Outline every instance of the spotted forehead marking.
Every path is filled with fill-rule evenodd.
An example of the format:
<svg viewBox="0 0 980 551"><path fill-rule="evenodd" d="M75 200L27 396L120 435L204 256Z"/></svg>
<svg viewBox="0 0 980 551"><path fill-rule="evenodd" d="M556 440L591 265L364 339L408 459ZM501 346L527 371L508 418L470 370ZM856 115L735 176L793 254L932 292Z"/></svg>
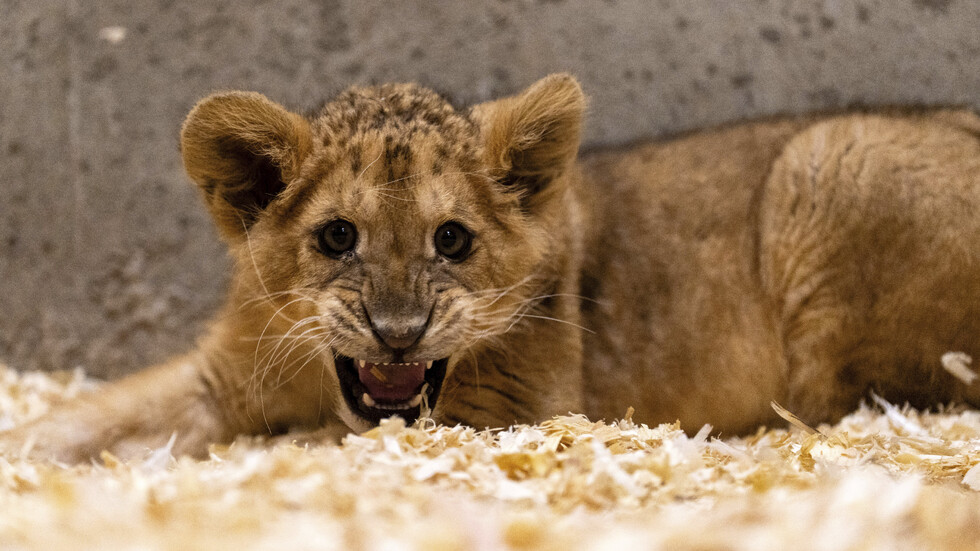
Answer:
<svg viewBox="0 0 980 551"><path fill-rule="evenodd" d="M313 118L314 131L322 145L329 146L352 136L370 131L397 132L407 139L417 132L431 132L441 135L450 141L462 144L472 142L479 129L466 111L458 111L443 97L433 91L414 84L386 84L380 86L351 88L324 106Z"/></svg>
<svg viewBox="0 0 980 551"><path fill-rule="evenodd" d="M315 141L306 178L314 185L332 175L355 178L368 167L384 169L382 175L386 182L398 181L416 175L438 175L448 171L475 172L480 170L479 128L466 111L457 111L446 99L432 91L414 84L387 84L381 86L352 88L325 105L311 120ZM383 149L377 153L378 143Z"/></svg>

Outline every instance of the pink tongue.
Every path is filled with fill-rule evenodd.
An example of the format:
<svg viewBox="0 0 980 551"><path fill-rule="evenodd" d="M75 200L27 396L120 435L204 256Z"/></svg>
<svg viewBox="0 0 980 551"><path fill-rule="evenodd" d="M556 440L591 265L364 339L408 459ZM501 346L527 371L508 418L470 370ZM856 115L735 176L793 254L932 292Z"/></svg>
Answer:
<svg viewBox="0 0 980 551"><path fill-rule="evenodd" d="M409 400L418 394L424 381L425 369L425 363L404 363L374 364L366 362L364 367L358 367L359 380L367 389L368 393L373 399L394 402L400 402Z"/></svg>

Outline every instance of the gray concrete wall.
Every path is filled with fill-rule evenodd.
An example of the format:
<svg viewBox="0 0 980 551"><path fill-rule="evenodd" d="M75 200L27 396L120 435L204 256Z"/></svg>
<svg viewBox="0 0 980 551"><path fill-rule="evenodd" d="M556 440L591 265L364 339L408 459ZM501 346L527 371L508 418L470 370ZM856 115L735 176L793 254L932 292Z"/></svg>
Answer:
<svg viewBox="0 0 980 551"><path fill-rule="evenodd" d="M63 369L80 365L97 375L113 376L187 349L221 300L228 263L208 219L181 170L176 141L180 122L195 100L216 89L252 88L297 109L309 108L349 84L393 80L423 81L466 100L481 100L517 90L551 71L577 73L592 99L586 138L589 143L619 142L764 114L844 107L853 103L964 103L980 107L980 2L964 0L743 0L681 1L602 0L393 1L339 0L233 1L135 0L0 0L0 360L25 369Z"/></svg>

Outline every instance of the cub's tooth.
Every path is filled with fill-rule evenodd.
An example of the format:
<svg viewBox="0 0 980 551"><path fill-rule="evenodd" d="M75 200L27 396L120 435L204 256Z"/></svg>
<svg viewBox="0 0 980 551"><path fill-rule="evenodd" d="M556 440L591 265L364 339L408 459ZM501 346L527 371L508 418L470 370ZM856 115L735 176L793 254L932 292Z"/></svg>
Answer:
<svg viewBox="0 0 980 551"><path fill-rule="evenodd" d="M378 404L373 400L369 394L365 393L362 396L362 400L366 406L370 407L374 407Z"/></svg>
<svg viewBox="0 0 980 551"><path fill-rule="evenodd" d="M410 400L409 405L411 407L415 407L421 404L422 400L422 396L420 393Z"/></svg>
<svg viewBox="0 0 980 551"><path fill-rule="evenodd" d="M432 367L433 363L433 361L427 361L426 364L426 370L430 369Z"/></svg>
<svg viewBox="0 0 980 551"><path fill-rule="evenodd" d="M366 366L366 362L363 360L358 360L358 364L360 368L364 368Z"/></svg>
<svg viewBox="0 0 980 551"><path fill-rule="evenodd" d="M382 366L383 365L388 365L391 363L389 362L383 362Z"/></svg>

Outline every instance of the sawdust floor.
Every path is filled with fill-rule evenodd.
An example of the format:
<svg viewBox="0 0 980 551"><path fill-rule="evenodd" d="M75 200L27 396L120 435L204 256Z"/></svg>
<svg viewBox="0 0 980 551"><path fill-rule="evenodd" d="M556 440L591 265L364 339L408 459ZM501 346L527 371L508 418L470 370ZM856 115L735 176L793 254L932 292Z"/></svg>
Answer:
<svg viewBox="0 0 980 551"><path fill-rule="evenodd" d="M674 424L649 427L622 420L608 425L573 415L506 431L480 432L465 428L389 422L365 434L349 436L341 445L298 446L249 438L214 450L207 462L171 457L166 448L149 452L144 460L125 463L106 455L103 463L70 467L0 458L0 549L319 549L464 550L503 549L972 549L980 546L980 411L953 408L939 413L922 413L879 402L815 432L797 428L764 430L748 438L710 439L707 429L690 438ZM0 429L43 413L52 398L78 393L93 385L80 374L25 374L0 366Z"/></svg>

